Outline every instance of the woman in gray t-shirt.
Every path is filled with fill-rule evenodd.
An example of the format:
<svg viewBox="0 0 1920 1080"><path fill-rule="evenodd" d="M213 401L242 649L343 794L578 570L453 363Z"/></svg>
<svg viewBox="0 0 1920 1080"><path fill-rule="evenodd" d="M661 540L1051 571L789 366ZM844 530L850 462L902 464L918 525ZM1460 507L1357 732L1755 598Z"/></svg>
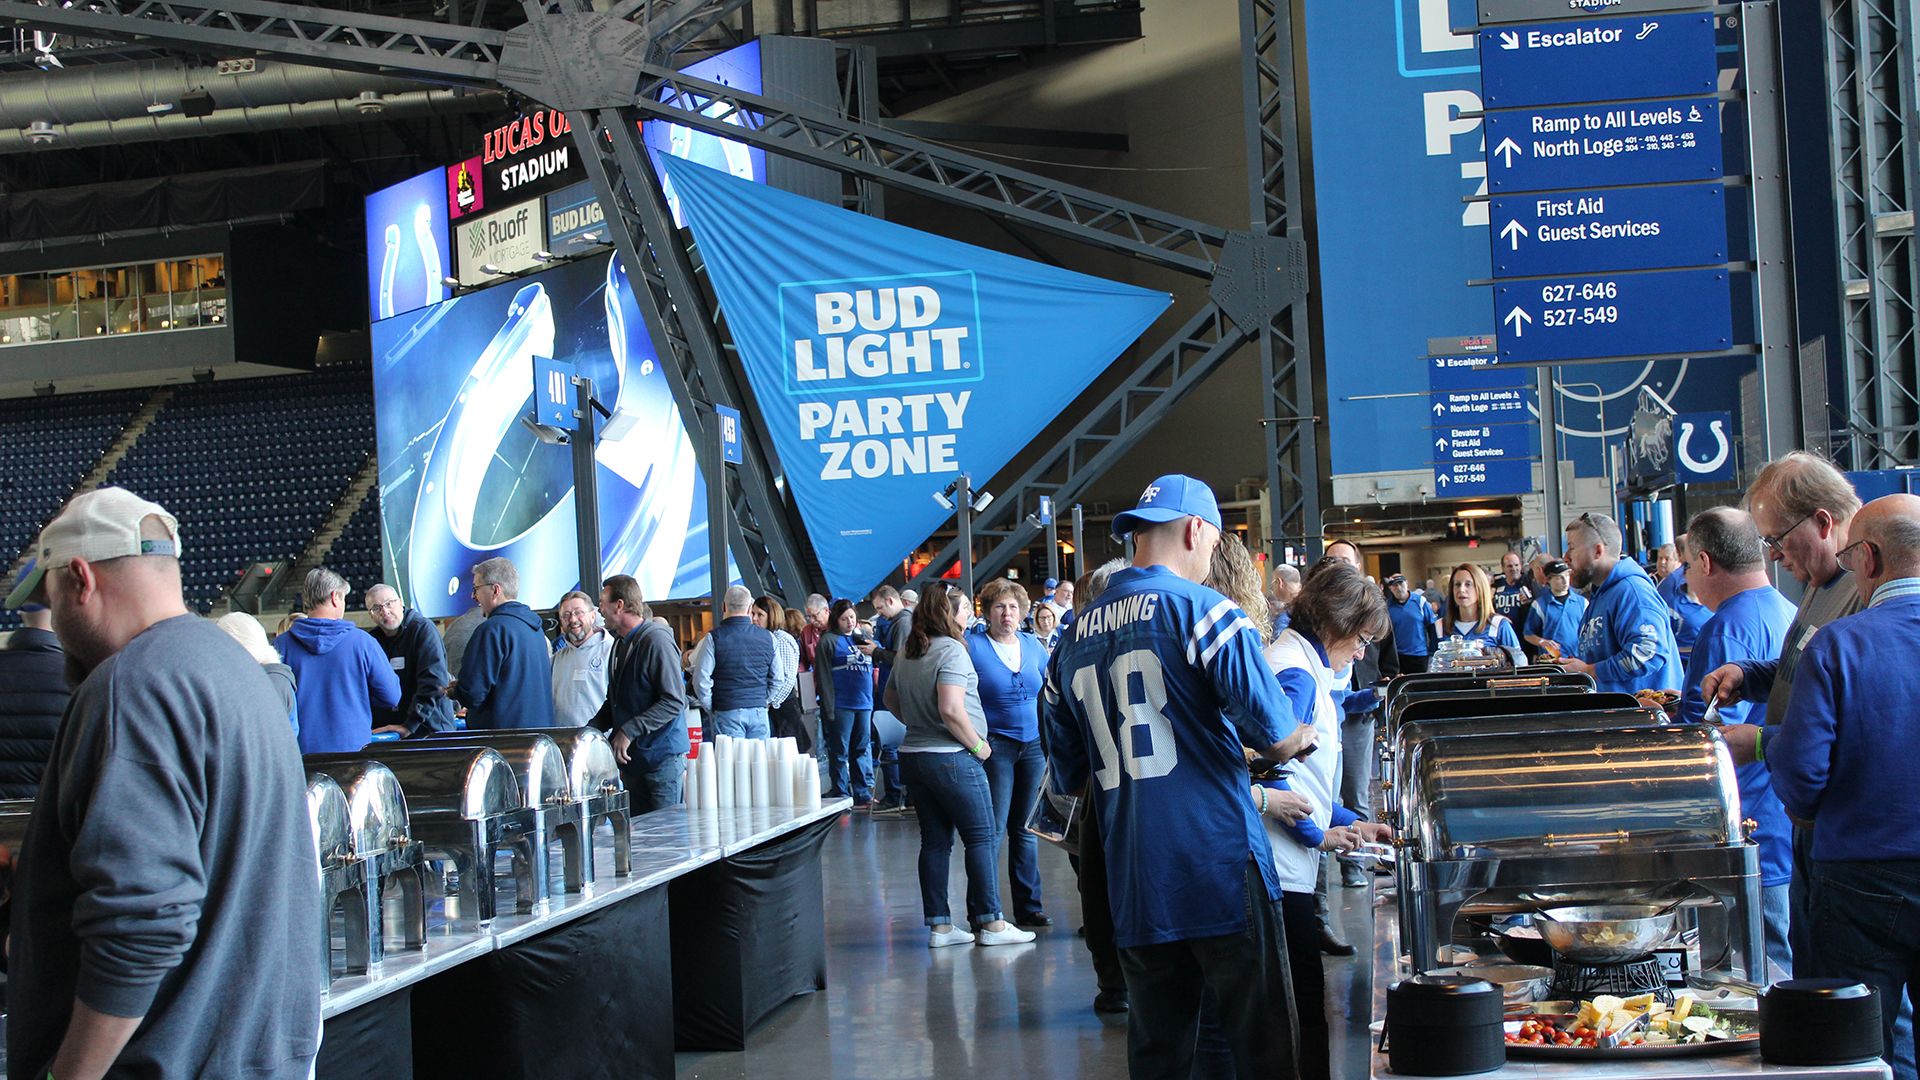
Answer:
<svg viewBox="0 0 1920 1080"><path fill-rule="evenodd" d="M900 752L902 770L912 790L922 838L918 869L930 948L978 942L981 946L1032 942L1034 934L1007 923L1002 917L997 888L997 831L994 827L991 795L982 761L991 754L975 669L962 641L957 606L965 594L941 582L930 586L915 609L906 645L897 658L885 693L886 705L902 721L907 731ZM947 893L950 856L956 829L965 847L968 915L977 934L953 926Z"/></svg>

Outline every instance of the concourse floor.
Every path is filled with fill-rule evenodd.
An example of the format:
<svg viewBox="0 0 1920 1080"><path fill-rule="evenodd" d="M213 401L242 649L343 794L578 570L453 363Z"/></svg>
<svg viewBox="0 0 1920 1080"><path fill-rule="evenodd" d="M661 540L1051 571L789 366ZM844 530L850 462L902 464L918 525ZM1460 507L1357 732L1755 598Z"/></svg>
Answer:
<svg viewBox="0 0 1920 1080"><path fill-rule="evenodd" d="M1054 924L1029 945L927 949L917 882L918 826L912 815L877 817L856 811L837 823L823 848L829 989L788 1002L752 1033L746 1052L678 1054L677 1069L682 1078L855 1078L859 1079L1033 1077L1049 1079L1125 1076L1126 1019L1093 1013L1094 975L1084 944L1075 934L1080 914L1072 871L1063 852L1041 844L1043 891ZM1327 958L1335 1078L1366 1077L1366 1003L1354 985L1355 960L1370 955L1371 934L1364 889L1336 887L1334 900L1341 934L1360 948L1356 958ZM964 912L964 874L957 840L949 882L953 909Z"/></svg>

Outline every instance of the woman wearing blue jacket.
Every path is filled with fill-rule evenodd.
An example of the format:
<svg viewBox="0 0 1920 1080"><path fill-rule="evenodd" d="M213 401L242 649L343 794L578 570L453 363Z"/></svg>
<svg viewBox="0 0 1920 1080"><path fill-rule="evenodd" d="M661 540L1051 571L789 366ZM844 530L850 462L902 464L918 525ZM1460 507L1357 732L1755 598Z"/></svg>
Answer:
<svg viewBox="0 0 1920 1080"><path fill-rule="evenodd" d="M1474 564L1464 563L1455 567L1450 576L1445 612L1435 624L1437 639L1443 642L1452 636L1480 642L1506 650L1516 668L1527 663L1512 621L1493 611L1491 581L1485 570Z"/></svg>
<svg viewBox="0 0 1920 1080"><path fill-rule="evenodd" d="M1052 921L1044 912L1038 866L1038 840L1025 826L1039 792L1045 761L1038 735L1038 701L1049 654L1034 635L1019 630L1030 601L1024 589L1011 580L995 578L980 591L979 599L987 618L964 638L978 677L980 698L988 725L991 754L985 761L996 829L1004 829L1015 924L1024 927L1048 927Z"/></svg>
<svg viewBox="0 0 1920 1080"><path fill-rule="evenodd" d="M872 655L877 647L872 639L857 633L858 617L852 600L838 599L831 607L827 627L816 648L814 667L820 705L820 741L825 745L832 788L829 798L852 797L857 808L868 807L871 797L871 760L869 755L875 676Z"/></svg>

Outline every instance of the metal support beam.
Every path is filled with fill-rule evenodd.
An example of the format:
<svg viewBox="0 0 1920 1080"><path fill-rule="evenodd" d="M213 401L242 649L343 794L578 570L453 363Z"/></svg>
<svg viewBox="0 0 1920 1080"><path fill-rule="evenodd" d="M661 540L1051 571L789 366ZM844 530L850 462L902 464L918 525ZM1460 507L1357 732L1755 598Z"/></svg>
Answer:
<svg viewBox="0 0 1920 1080"><path fill-rule="evenodd" d="M945 142L981 143L1126 153L1131 149L1128 134L1073 130L894 119L886 121L885 126L906 135Z"/></svg>
<svg viewBox="0 0 1920 1080"><path fill-rule="evenodd" d="M575 136L653 341L663 353L659 358L684 423L693 434L701 467L709 472L727 467L700 436L703 406L720 403L740 410L745 402L729 365L725 362L684 244L673 225L656 172L642 141L635 109L612 108L569 115ZM772 460L759 438L742 437L745 460L736 474L743 504L736 506L738 537L733 549L747 588L796 602L811 589L781 493L774 487Z"/></svg>
<svg viewBox="0 0 1920 1080"><path fill-rule="evenodd" d="M1911 226L1898 227L1914 211L1915 149L1910 133L1915 107L1915 10L1908 0L1824 0L1831 100L1830 123L1843 312L1842 368L1845 378L1847 427L1855 434L1846 442L1852 469L1881 468L1920 462L1920 438L1899 432L1920 420L1920 346L1915 337L1920 291ZM1890 432L1881 441L1860 436L1862 429Z"/></svg>
<svg viewBox="0 0 1920 1080"><path fill-rule="evenodd" d="M1028 515L1037 515L1040 496L1053 496L1056 506L1078 502L1095 481L1226 359L1250 339L1250 335L1217 306L1210 303L1191 316L1183 326L1009 484L997 485L999 495L974 523L976 540L993 545L977 558L977 573L993 576L1030 547L1040 530L1029 522ZM947 543L909 584L916 588L938 577L961 554L958 541ZM1080 551L1080 537L1075 536L1076 554Z"/></svg>
<svg viewBox="0 0 1920 1080"><path fill-rule="evenodd" d="M1286 545L1300 546L1312 561L1321 549L1321 478L1327 474L1321 459L1314 359L1310 353L1309 309L1294 296L1269 296L1257 333L1266 417L1274 418L1263 424L1267 462L1270 555L1277 560ZM1290 254L1300 259L1298 294L1304 295L1304 210L1298 130L1298 95L1295 79L1292 0L1241 0L1242 73L1252 232L1256 237L1285 239L1292 245ZM1268 268L1275 270L1281 251L1266 252Z"/></svg>

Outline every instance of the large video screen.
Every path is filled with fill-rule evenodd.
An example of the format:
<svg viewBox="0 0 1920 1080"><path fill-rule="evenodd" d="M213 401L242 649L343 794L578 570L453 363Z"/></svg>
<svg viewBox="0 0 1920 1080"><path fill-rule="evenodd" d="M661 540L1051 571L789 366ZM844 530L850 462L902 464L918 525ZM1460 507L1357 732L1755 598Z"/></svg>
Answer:
<svg viewBox="0 0 1920 1080"><path fill-rule="evenodd" d="M762 183L767 182L765 151L675 124L648 121L643 128L643 138L656 158L663 153L703 164L742 179ZM763 93L760 41L756 40L679 69L683 74L753 94ZM677 197L662 172L663 190L677 226L686 226ZM703 111L705 115L716 115L723 107L714 105ZM727 121L738 127L737 115Z"/></svg>
<svg viewBox="0 0 1920 1080"><path fill-rule="evenodd" d="M451 272L448 213L441 169L435 169L367 196L365 202L370 318L376 322L440 301L448 295L443 280Z"/></svg>
<svg viewBox="0 0 1920 1080"><path fill-rule="evenodd" d="M455 615L469 609L470 567L492 556L508 556L520 570L521 599L535 607L551 606L578 583L571 450L542 442L521 418L531 415L535 355L571 360L614 414L596 448L603 574L635 575L648 600L700 597L709 591L706 491L683 420L672 398L622 265L614 255L579 260L374 324L374 381L386 574L407 602L429 616Z"/></svg>

